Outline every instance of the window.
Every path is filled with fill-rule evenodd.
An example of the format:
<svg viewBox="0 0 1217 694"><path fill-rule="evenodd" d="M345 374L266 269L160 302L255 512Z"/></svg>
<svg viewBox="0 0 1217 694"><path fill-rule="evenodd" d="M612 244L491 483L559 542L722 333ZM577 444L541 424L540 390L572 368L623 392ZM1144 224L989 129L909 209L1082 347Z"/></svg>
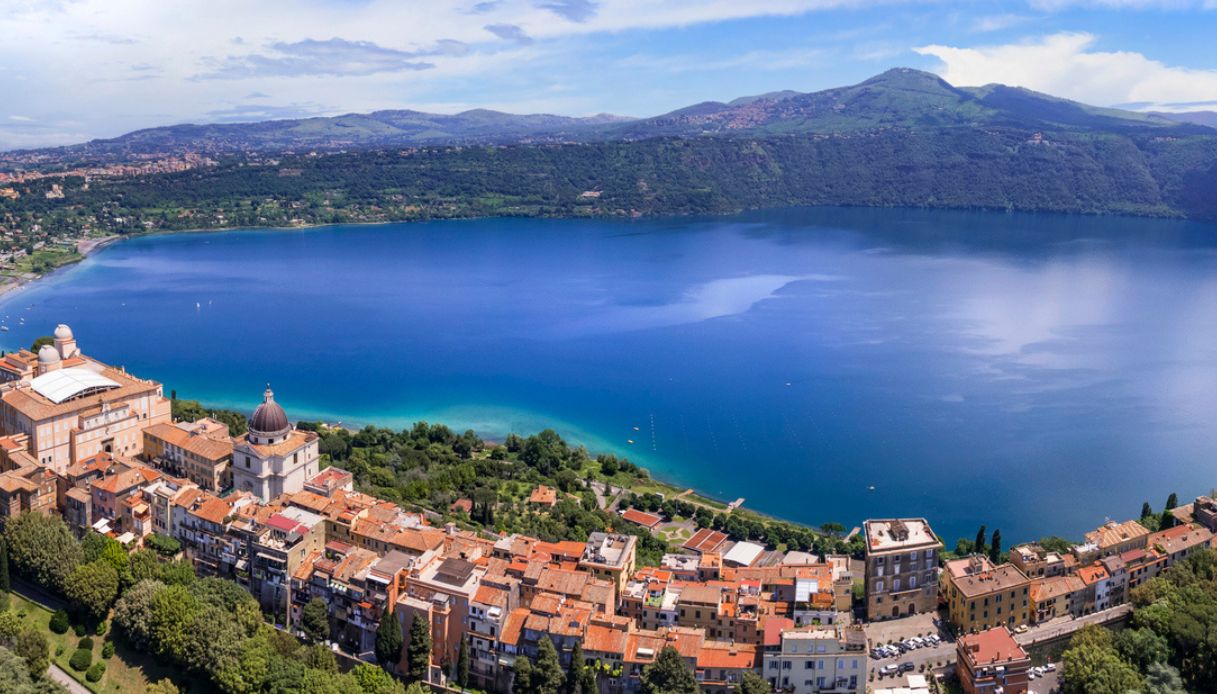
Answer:
<svg viewBox="0 0 1217 694"><path fill-rule="evenodd" d="M901 580L898 578L894 578L892 584L892 591L897 592L901 590Z"/></svg>
<svg viewBox="0 0 1217 694"><path fill-rule="evenodd" d="M917 588L917 578L915 575L909 577L909 586L910 590Z"/></svg>
<svg viewBox="0 0 1217 694"><path fill-rule="evenodd" d="M880 580L876 580L874 586L875 584L875 592L884 592L884 581Z"/></svg>
<svg viewBox="0 0 1217 694"><path fill-rule="evenodd" d="M815 665L814 661L808 660L803 662L805 662L805 669L814 669Z"/></svg>
<svg viewBox="0 0 1217 694"><path fill-rule="evenodd" d="M784 670L788 670L792 668L792 664L791 661L783 661L782 664L782 669Z"/></svg>

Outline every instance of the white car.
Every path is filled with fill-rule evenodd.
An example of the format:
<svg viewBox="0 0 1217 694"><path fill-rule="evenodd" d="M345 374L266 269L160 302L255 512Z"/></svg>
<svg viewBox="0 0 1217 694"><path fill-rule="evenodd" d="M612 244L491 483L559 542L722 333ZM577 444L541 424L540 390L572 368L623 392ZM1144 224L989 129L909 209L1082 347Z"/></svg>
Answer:
<svg viewBox="0 0 1217 694"><path fill-rule="evenodd" d="M882 676L891 675L896 673L898 669L898 665L894 664L889 664L884 666L880 670L880 675Z"/></svg>
<svg viewBox="0 0 1217 694"><path fill-rule="evenodd" d="M1043 667L1044 671L1049 672L1054 672L1056 669L1056 664L1049 662Z"/></svg>

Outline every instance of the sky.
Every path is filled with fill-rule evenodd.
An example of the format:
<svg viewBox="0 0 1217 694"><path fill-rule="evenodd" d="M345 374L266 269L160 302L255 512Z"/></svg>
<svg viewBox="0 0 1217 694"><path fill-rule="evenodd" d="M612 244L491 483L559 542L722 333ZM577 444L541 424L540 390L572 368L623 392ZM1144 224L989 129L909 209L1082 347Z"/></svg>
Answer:
<svg viewBox="0 0 1217 694"><path fill-rule="evenodd" d="M691 104L785 89L811 91L854 83L896 66L931 70L959 87L1000 82L1104 106L1170 110L1217 110L1217 0L851 1L847 0L233 0L0 0L0 149L69 144L155 126L187 122L235 122L398 109L453 113L477 107L520 113L655 115Z"/></svg>

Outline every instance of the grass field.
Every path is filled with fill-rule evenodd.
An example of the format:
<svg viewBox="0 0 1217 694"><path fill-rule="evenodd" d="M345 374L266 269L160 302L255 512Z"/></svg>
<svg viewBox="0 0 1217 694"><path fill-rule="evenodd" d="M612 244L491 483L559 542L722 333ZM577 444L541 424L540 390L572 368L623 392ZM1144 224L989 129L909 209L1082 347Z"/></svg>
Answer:
<svg viewBox="0 0 1217 694"><path fill-rule="evenodd" d="M101 680L96 683L87 682L83 672L77 672L70 667L69 660L76 648L80 638L71 630L61 635L55 633L48 628L53 611L13 591L10 601L10 608L34 624L46 635L50 648L51 660L89 689L100 694L108 694L120 692L144 692L150 683L167 677L173 680L183 692L191 691L192 680L176 669L158 662L150 656L132 651L117 641L115 655L105 661L106 670ZM111 636L107 634L101 637L93 635L93 662L102 661L101 654L104 642ZM205 686L197 691L206 691Z"/></svg>

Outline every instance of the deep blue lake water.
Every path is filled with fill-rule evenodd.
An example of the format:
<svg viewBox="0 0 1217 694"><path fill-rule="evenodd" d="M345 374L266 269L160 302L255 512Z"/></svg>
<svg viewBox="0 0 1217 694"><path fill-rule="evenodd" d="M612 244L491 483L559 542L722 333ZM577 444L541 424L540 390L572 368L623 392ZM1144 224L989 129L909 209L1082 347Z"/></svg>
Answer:
<svg viewBox="0 0 1217 694"><path fill-rule="evenodd" d="M85 351L211 404L252 409L268 381L292 417L402 426L421 418L494 437L552 426L570 439L629 456L663 477L791 520L853 524L868 516L923 515L947 538L973 535L979 522L1002 529L1007 544L1049 532L1073 537L1111 517L1134 517L1146 499L1158 509L1172 490L1185 500L1217 485L1217 227L1174 221L892 210L819 209L753 213L728 218L645 221L488 220L144 237L112 246L77 266L0 301L10 329L0 340L10 350L67 321Z"/></svg>

